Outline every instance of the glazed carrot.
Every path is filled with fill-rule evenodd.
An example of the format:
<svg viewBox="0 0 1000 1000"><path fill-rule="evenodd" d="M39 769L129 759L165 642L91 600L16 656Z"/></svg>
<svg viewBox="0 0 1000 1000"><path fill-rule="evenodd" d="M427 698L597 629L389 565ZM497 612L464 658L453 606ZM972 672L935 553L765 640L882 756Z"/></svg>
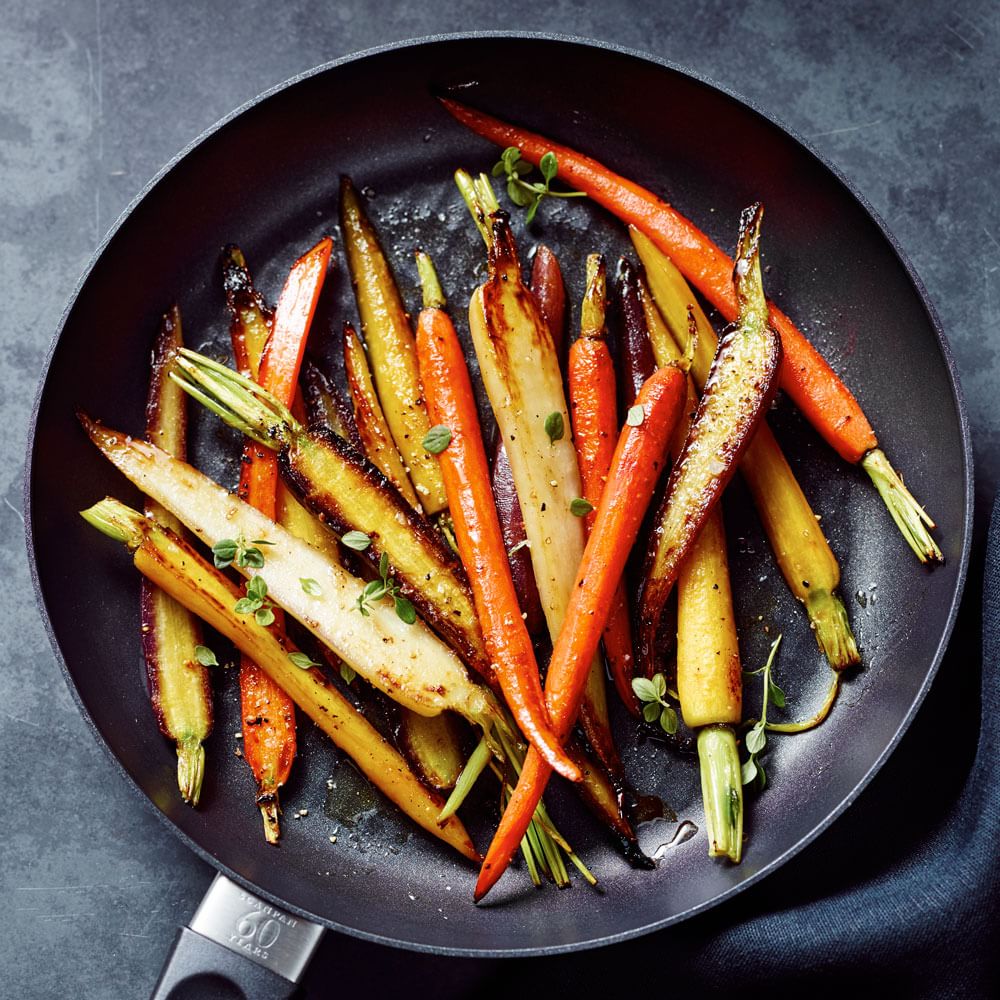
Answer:
<svg viewBox="0 0 1000 1000"><path fill-rule="evenodd" d="M519 498L535 576L552 643L562 626L574 576L585 546L583 527L572 506L583 494L575 448L566 431L570 422L562 371L552 337L532 295L524 284L508 216L500 210L488 176L482 174L476 181L459 169L454 177L488 248L488 279L474 292L469 307L469 324L483 382L506 445ZM611 777L621 774L621 765L613 741L608 714L603 658L595 655L580 714L581 727Z"/></svg>
<svg viewBox="0 0 1000 1000"><path fill-rule="evenodd" d="M677 367L659 369L642 388L636 404L644 410L641 422L625 426L618 441L604 493L576 578L565 619L556 641L546 681L546 702L555 732L565 739L574 722L590 665L630 551L661 472L670 441L686 399L686 378ZM530 749L517 785L486 856L475 891L476 901L482 898L497 881L514 855L552 771L536 751Z"/></svg>
<svg viewBox="0 0 1000 1000"><path fill-rule="evenodd" d="M425 283L425 307L419 315L416 338L417 356L424 396L432 425L448 428L450 439L438 456L459 549L469 579L486 646L507 702L522 732L549 764L570 780L580 781L580 770L566 755L547 718L538 669L531 641L521 614L492 497L488 463L483 445L476 404L461 345L440 296L426 293L430 283Z"/></svg>
<svg viewBox="0 0 1000 1000"><path fill-rule="evenodd" d="M620 391L620 405L623 412L631 406L641 386L657 366L648 329L644 324L635 322L634 310L635 306L634 296L630 294L639 280L635 269L627 258L621 257L617 268L616 281L620 321L617 329L620 340L617 360Z"/></svg>
<svg viewBox="0 0 1000 1000"><path fill-rule="evenodd" d="M362 440L364 453L399 491L411 506L418 511L422 509L391 433L375 389L365 349L351 324L346 321L343 326L343 354L348 386L354 410L354 423Z"/></svg>
<svg viewBox="0 0 1000 1000"><path fill-rule="evenodd" d="M739 260L733 278L741 303L740 321L722 338L691 427L678 460L674 463L646 556L637 608L638 629L637 654L644 665L653 657L662 614L680 568L698 534L736 468L775 393L781 356L781 341L769 322L762 282L759 249L763 208L758 204L745 209L740 219Z"/></svg>
<svg viewBox="0 0 1000 1000"><path fill-rule="evenodd" d="M435 515L445 508L444 490L435 458L421 446L429 428L420 389L411 326L390 266L371 222L366 215L361 197L348 177L342 175L340 193L340 218L345 250L361 321L361 329L369 355L375 385L385 417L423 507L429 516Z"/></svg>
<svg viewBox="0 0 1000 1000"><path fill-rule="evenodd" d="M637 227L674 261L680 271L729 322L735 321L739 311L731 280L733 260L688 219L651 192L616 173L590 157L444 97L441 104L463 125L502 147L517 146L525 160L537 165L544 154L551 151L557 158L560 178L589 196L627 224ZM944 562L942 554L928 531L936 525L917 503L887 459L868 420L854 396L788 316L770 302L770 322L781 337L784 358L780 375L783 389L822 436L847 462L863 464L904 537L920 560L931 564Z"/></svg>
<svg viewBox="0 0 1000 1000"><path fill-rule="evenodd" d="M596 506L603 494L614 451L618 424L616 408L615 371L605 338L606 285L604 260L598 255L590 255L587 261L587 286L581 314L581 335L570 348L567 373L574 439L585 498ZM623 585L619 584L613 599L613 607L604 631L604 645L613 681L623 702L634 715L640 715L640 706L631 685L632 667L634 660L627 602ZM593 510L584 516L585 532L590 533L596 515Z"/></svg>
<svg viewBox="0 0 1000 1000"><path fill-rule="evenodd" d="M280 296L269 338L263 346L259 342L264 326L251 318L253 312L233 302L233 345L238 367L245 372L256 373L256 380L290 407L295 397L299 370L308 333L329 262L333 242L326 237L294 264ZM294 702L251 658L241 656L240 682L244 756L258 784L257 802L264 818L265 838L275 844L280 836L278 793L287 780L296 751ZM238 495L269 518L275 518L279 478L276 457L273 451L249 440L245 447ZM273 626L278 636L284 632L284 614L277 610ZM248 298L259 301L247 274ZM235 259L231 256L226 265L227 276Z"/></svg>
<svg viewBox="0 0 1000 1000"><path fill-rule="evenodd" d="M304 405L309 430L329 432L343 439L357 452L364 454L365 449L354 420L352 409L337 385L307 358L303 363L301 379Z"/></svg>

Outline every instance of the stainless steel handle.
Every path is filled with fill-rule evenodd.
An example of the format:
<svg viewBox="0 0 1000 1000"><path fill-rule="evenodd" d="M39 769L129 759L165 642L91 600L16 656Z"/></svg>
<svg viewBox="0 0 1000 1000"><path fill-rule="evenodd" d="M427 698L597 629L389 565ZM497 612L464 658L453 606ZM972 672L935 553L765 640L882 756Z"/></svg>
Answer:
<svg viewBox="0 0 1000 1000"><path fill-rule="evenodd" d="M179 932L152 996L152 1000L186 1000L208 995L204 990L221 979L237 987L243 996L269 1000L281 1000L292 995L323 934L321 926L292 915L234 884L222 875L217 874L188 926Z"/></svg>

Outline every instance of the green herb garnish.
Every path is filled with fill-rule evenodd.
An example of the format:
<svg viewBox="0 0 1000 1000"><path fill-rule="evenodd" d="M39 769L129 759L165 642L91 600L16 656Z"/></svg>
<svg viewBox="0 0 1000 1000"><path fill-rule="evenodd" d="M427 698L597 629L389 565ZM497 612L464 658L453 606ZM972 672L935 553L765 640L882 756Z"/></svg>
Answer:
<svg viewBox="0 0 1000 1000"><path fill-rule="evenodd" d="M242 537L238 539L221 539L212 548L213 560L216 568L222 569L234 564L240 567L263 568L265 560L259 546L264 545L272 545L276 543L263 539L255 539L248 544Z"/></svg>
<svg viewBox="0 0 1000 1000"><path fill-rule="evenodd" d="M322 589L316 580L311 578L300 578L300 584L304 592L308 595L314 597L318 597L322 595Z"/></svg>
<svg viewBox="0 0 1000 1000"><path fill-rule="evenodd" d="M288 657L293 664L301 669L308 669L314 667L318 667L320 664L314 661L306 654L301 652L288 653Z"/></svg>
<svg viewBox="0 0 1000 1000"><path fill-rule="evenodd" d="M357 675L355 670L347 664L341 661L339 669L340 675L344 682L349 685L353 682Z"/></svg>
<svg viewBox="0 0 1000 1000"><path fill-rule="evenodd" d="M743 672L748 677L763 673L764 679L761 717L746 734L744 740L749 756L742 766L742 784L747 785L755 782L759 792L766 786L766 773L759 759L766 746L767 738L766 730L768 705L772 703L778 708L785 708L786 698L784 692L774 681L772 675L773 661L782 638L780 634L773 642L765 666L755 671Z"/></svg>
<svg viewBox="0 0 1000 1000"><path fill-rule="evenodd" d="M499 161L492 167L492 175L496 177L507 176L507 192L510 199L517 207L527 208L525 222L530 225L543 198L548 197L566 198L586 196L584 192L572 190L562 191L552 191L550 185L558 174L558 161L555 153L549 150L539 159L539 167L543 181L528 181L523 178L532 172L533 166L522 158L520 149L512 146L504 150Z"/></svg>
<svg viewBox="0 0 1000 1000"><path fill-rule="evenodd" d="M678 730L679 722L676 711L666 699L666 679L662 673L656 673L652 679L641 677L632 679L632 689L643 705L643 718L650 723L658 722L666 734L674 735Z"/></svg>
<svg viewBox="0 0 1000 1000"><path fill-rule="evenodd" d="M273 605L267 598L267 585L262 576L258 574L251 578L247 585L245 596L236 602L234 606L234 611L239 614L253 614L257 624L263 627L271 625L275 619Z"/></svg>
<svg viewBox="0 0 1000 1000"><path fill-rule="evenodd" d="M367 583L357 601L357 609L363 616L369 616L372 603L385 597L392 597L397 616L406 624L413 624L416 619L416 612L411 602L400 594L400 584L389 577L389 561L387 553L383 553L380 559L379 568L379 578Z"/></svg>
<svg viewBox="0 0 1000 1000"><path fill-rule="evenodd" d="M565 432L564 419L561 412L554 411L545 418L544 425L544 429L549 438L551 443L553 443L563 438Z"/></svg>
<svg viewBox="0 0 1000 1000"><path fill-rule="evenodd" d="M371 543L370 537L363 532L356 530L351 530L344 534L341 539L342 543L349 548L356 551L363 551L368 548Z"/></svg>
<svg viewBox="0 0 1000 1000"><path fill-rule="evenodd" d="M577 497L572 500L570 504L570 512L577 517L583 517L594 510L594 506L586 499L581 497Z"/></svg>
<svg viewBox="0 0 1000 1000"><path fill-rule="evenodd" d="M423 439L422 444L425 450L432 454L438 455L445 450L451 441L452 433L450 429L443 425L436 425L429 430Z"/></svg>
<svg viewBox="0 0 1000 1000"><path fill-rule="evenodd" d="M208 647L200 644L195 646L194 652L197 662L203 666L219 666L217 658L213 651Z"/></svg>

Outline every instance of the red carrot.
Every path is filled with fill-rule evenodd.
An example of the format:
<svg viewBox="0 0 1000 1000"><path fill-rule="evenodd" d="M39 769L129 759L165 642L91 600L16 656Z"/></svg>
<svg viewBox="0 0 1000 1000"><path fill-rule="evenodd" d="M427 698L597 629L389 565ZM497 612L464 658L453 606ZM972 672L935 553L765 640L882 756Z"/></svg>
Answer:
<svg viewBox="0 0 1000 1000"><path fill-rule="evenodd" d="M565 739L574 723L590 666L626 562L662 469L675 425L681 415L686 397L686 379L678 368L668 367L658 370L641 389L636 405L642 407L642 417L627 423L618 440L607 483L577 576L563 625L556 642L548 672L545 691L549 716L557 735ZM517 786L487 853L475 891L476 901L482 898L500 877L519 846L552 770L533 748L527 755Z"/></svg>
<svg viewBox="0 0 1000 1000"><path fill-rule="evenodd" d="M556 351L562 361L564 359L566 340L566 294L564 281L557 257L548 246L542 244L537 247L532 264L530 288L552 336Z"/></svg>
<svg viewBox="0 0 1000 1000"><path fill-rule="evenodd" d="M429 258L422 254L417 257L424 289L425 307L419 315L416 334L417 356L424 396L432 425L447 428L450 437L438 456L459 551L466 568L489 656L495 667L505 699L524 735L550 766L574 782L581 780L580 770L565 753L549 722L532 644L524 622L506 557L506 551L495 509L476 403L462 347L444 305Z"/></svg>

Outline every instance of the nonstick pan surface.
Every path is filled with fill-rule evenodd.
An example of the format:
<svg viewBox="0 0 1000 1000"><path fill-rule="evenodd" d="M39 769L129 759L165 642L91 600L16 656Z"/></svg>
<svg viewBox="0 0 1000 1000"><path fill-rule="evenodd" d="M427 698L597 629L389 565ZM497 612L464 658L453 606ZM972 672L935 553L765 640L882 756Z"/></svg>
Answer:
<svg viewBox="0 0 1000 1000"><path fill-rule="evenodd" d="M349 58L294 80L238 112L192 146L152 182L108 237L78 289L54 345L37 401L28 461L28 533L38 595L72 691L126 777L200 857L267 897L333 928L393 945L456 954L527 954L594 946L661 928L719 902L780 865L843 812L893 749L930 685L949 634L964 577L971 520L971 463L968 433L950 353L920 285L877 218L829 167L765 115L689 74L628 52L568 39L518 36L461 36L410 43ZM76 406L116 428L141 434L151 341L162 310L179 301L189 345L220 355L228 353L228 327L219 280L218 249L238 241L267 296L275 300L290 262L335 224L338 176L347 172L363 190L410 309L420 305L411 250L420 245L432 254L464 336L463 311L483 268L483 248L450 178L455 167L489 170L498 151L451 121L432 93L458 87L463 100L582 149L666 197L731 252L740 209L756 199L765 203L764 250L768 293L798 320L858 396L890 457L937 520L947 565L929 573L915 561L861 470L843 464L783 400L772 415L775 428L843 566L843 591L864 656L863 668L848 678L831 719L812 734L770 740L767 791L749 800L746 855L735 868L707 858L696 761L677 757L622 716L615 719L629 776L640 791L661 797L675 814L643 824L639 840L660 862L655 872L633 872L564 789L552 793L561 827L601 880L601 889L533 890L523 869L510 872L481 906L471 904L474 870L396 815L307 721L300 724L300 754L287 789L281 846L264 844L247 766L237 758L240 706L234 669L216 676L216 719L202 804L193 810L178 800L174 749L157 732L148 701L138 640L138 577L126 553L84 524L77 512L110 493L136 505L140 497L89 444L73 416ZM787 592L743 487L735 482L725 504L745 669L759 667L775 634L784 634L777 670L792 717L810 714L829 677L802 611ZM542 239L560 254L576 322L586 253L602 250L612 263L630 247L621 226L594 205L545 202L531 231L514 221L522 255ZM236 480L238 439L213 418L192 410L192 461L225 483ZM310 347L316 359L334 372L330 333L357 314L339 246ZM469 826L484 848L496 817L488 794ZM745 712L756 715L758 687L748 685Z"/></svg>

